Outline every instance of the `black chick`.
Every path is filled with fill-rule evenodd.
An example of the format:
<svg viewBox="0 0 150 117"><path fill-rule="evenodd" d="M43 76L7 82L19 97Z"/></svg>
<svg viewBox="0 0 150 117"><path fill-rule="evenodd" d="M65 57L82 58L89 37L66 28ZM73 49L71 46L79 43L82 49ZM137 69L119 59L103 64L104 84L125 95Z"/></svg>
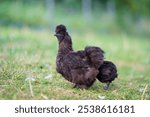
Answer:
<svg viewBox="0 0 150 117"><path fill-rule="evenodd" d="M110 83L114 80L116 80L114 79L118 76L117 71L117 69L115 65L115 64L110 61L104 61L102 65L100 66L98 76L97 74L97 78L100 82L105 83L106 83L106 86L103 88L106 90L110 89L109 88Z"/></svg>

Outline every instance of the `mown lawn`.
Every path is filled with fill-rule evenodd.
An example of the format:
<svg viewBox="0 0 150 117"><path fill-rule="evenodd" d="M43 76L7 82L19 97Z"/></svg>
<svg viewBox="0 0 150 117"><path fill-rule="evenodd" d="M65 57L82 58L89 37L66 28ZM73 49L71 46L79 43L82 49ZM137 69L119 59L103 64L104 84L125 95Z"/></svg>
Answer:
<svg viewBox="0 0 150 117"><path fill-rule="evenodd" d="M56 38L53 36L54 30L43 29L37 30L26 27L21 28L9 27L0 27L0 99L60 99L82 99L80 100L89 99L94 99L99 100L103 99L110 100L127 100L138 100L143 99L150 100L150 41L148 37L141 37L125 34L127 33L108 34L110 33L100 33L93 30L79 31L69 29L73 40L73 46L76 50L83 49L87 45L93 45L101 47L106 53L105 58L114 62L118 68L118 72L119 76L112 84L109 91L103 90L103 84L97 81L95 83L90 89L86 90L74 89L72 84L68 82L60 75L56 72L55 67L55 60L57 53L58 46ZM35 79L28 80L31 76Z"/></svg>

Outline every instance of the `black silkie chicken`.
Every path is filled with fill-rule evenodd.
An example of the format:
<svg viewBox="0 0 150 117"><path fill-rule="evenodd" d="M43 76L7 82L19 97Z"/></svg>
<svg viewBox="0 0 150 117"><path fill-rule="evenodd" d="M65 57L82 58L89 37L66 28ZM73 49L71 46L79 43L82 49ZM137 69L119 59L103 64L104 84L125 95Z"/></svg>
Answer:
<svg viewBox="0 0 150 117"><path fill-rule="evenodd" d="M104 61L103 63L99 68L99 72L97 76L97 78L100 82L105 83L106 83L106 86L103 88L106 90L110 89L109 88L110 83L114 80L115 80L116 77L117 79L118 74L117 73L117 69L115 65L115 64L110 61Z"/></svg>
<svg viewBox="0 0 150 117"><path fill-rule="evenodd" d="M72 42L71 38L67 32L67 30L65 26L63 25L59 25L56 27L55 34L56 32L55 36L57 37L59 44L59 48L56 60L56 68L57 72L61 74L65 79L75 84L74 87L79 88L87 88L91 86L95 82L97 74L99 73L98 69L103 63L104 56L103 55L104 52L98 47L87 47L83 50L75 52L72 47Z"/></svg>
<svg viewBox="0 0 150 117"><path fill-rule="evenodd" d="M96 78L96 77L101 79L105 77L99 77L100 72L104 71L100 69L104 62L104 52L101 48L92 46L88 47L85 47L85 49L80 51L73 51L71 38L68 33L66 27L63 25L58 25L55 30L55 36L56 36L58 40L59 46L58 52L56 60L56 68L57 72L61 74L66 80L73 83L75 88L79 88L83 89L84 88L89 88L95 82Z"/></svg>

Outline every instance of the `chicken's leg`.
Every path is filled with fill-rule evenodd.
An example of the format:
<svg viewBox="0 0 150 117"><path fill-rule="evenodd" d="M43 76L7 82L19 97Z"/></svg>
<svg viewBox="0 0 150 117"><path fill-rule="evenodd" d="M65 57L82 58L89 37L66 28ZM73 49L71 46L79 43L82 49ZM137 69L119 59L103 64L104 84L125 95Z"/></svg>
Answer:
<svg viewBox="0 0 150 117"><path fill-rule="evenodd" d="M77 84L74 84L73 88L76 88L77 86Z"/></svg>
<svg viewBox="0 0 150 117"><path fill-rule="evenodd" d="M110 82L107 82L105 86L104 85L104 90L108 90L109 88Z"/></svg>

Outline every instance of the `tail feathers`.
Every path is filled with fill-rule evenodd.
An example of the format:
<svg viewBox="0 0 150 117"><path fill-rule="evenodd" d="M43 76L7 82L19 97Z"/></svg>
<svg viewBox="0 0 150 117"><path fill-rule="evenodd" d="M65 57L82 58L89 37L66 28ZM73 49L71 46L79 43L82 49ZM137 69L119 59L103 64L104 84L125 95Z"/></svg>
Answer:
<svg viewBox="0 0 150 117"><path fill-rule="evenodd" d="M116 80L114 79L118 77L117 68L115 64L110 61L104 61L104 62L99 69L99 74L98 72L97 78L100 82L104 83L111 82L114 80Z"/></svg>
<svg viewBox="0 0 150 117"><path fill-rule="evenodd" d="M91 63L94 67L98 69L103 63L104 59L104 52L101 48L97 47L86 47L85 50L86 54L91 62Z"/></svg>

